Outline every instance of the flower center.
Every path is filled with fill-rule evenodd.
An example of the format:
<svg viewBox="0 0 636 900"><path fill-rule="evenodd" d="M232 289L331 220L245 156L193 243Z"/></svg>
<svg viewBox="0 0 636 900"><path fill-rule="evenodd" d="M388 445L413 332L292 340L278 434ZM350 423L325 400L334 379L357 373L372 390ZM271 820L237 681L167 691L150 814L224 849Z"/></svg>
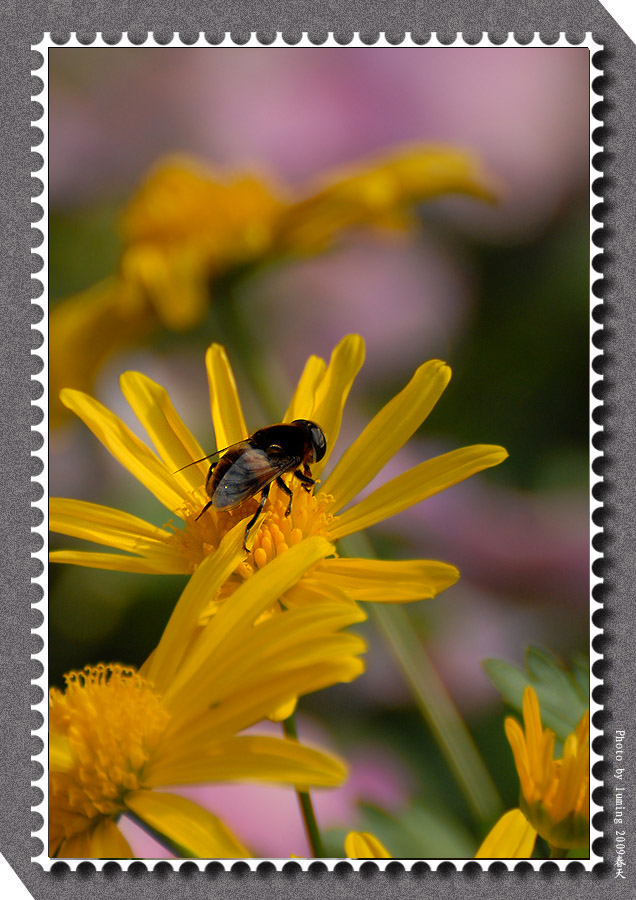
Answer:
<svg viewBox="0 0 636 900"><path fill-rule="evenodd" d="M143 768L156 746L169 720L169 715L151 686L133 668L99 665L67 674L65 692L52 688L49 695L49 711L50 731L67 739L74 763L68 771L50 773L50 811L49 820L51 851L55 852L62 841L93 827L104 817L117 817L124 809L123 798L126 792L139 789L143 783Z"/></svg>
<svg viewBox="0 0 636 900"><path fill-rule="evenodd" d="M290 499L277 488L274 496L270 495L267 510L267 515L253 541L250 554L238 568L236 573L241 580L245 580L272 560L300 542L303 538L311 536L326 536L329 524L334 517L328 512L333 503L333 497L329 495L315 495L300 488L294 490L289 517L286 515Z"/></svg>
<svg viewBox="0 0 636 900"><path fill-rule="evenodd" d="M248 542L250 550L245 560L236 571L243 580L277 556L306 537L318 535L326 536L334 515L328 513L333 501L332 495L309 493L292 480L288 483L293 492L290 515L286 515L289 504L289 497L273 485L263 511L263 517L257 532L253 527ZM185 527L174 531L171 540L179 545L194 571L206 557L217 549L224 536L242 519L255 514L259 504L258 495L229 510L218 510L211 506L202 516L198 496L192 506L184 508Z"/></svg>
<svg viewBox="0 0 636 900"><path fill-rule="evenodd" d="M307 491L292 478L288 483L293 492L290 515L286 515L290 498L274 484L271 489L258 530L253 528L248 540L249 551L245 559L225 583L216 599L209 604L202 616L201 625L214 613L222 601L232 594L240 584L272 560L300 542L303 538L313 536L326 536L334 515L329 512L334 498L328 494L314 494ZM227 511L217 510L212 507L197 520L200 510L185 510L186 527L173 535L172 540L179 542L194 571L205 557L216 550L225 534L240 520L255 514L259 503L258 498L251 498L237 508Z"/></svg>

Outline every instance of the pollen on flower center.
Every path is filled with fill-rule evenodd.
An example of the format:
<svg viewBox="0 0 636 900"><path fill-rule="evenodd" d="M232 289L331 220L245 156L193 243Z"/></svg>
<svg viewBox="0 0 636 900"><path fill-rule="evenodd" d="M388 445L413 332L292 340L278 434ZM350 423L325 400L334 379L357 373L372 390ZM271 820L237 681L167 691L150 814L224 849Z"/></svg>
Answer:
<svg viewBox="0 0 636 900"><path fill-rule="evenodd" d="M169 713L162 707L160 698L149 683L132 668L99 665L67 674L65 692L52 688L49 695L50 732L66 737L73 759L73 766L65 772L52 771L50 775L50 831L51 847L58 847L60 842L93 827L102 817L115 817L121 813L126 792L139 789L143 784L143 770L168 723Z"/></svg>
<svg viewBox="0 0 636 900"><path fill-rule="evenodd" d="M237 574L245 579L291 547L299 543L303 538L311 536L327 536L329 523L333 517L329 512L334 499L329 495L315 495L298 487L294 492L289 516L285 515L289 506L289 498L277 489L267 509L267 515L253 541L250 554L239 568Z"/></svg>
<svg viewBox="0 0 636 900"><path fill-rule="evenodd" d="M262 515L260 526L252 531L248 541L249 551L243 561L227 580L216 598L201 613L200 624L205 624L223 601L233 593L240 584L268 563L307 537L318 536L328 537L333 515L330 511L334 501L333 495L309 493L291 479L289 485L293 492L290 515L286 515L290 498L276 486L272 487ZM198 558L195 566L207 555L215 550L224 535L241 519L253 516L258 506L258 499L250 499L236 508L227 512L211 509L196 521L194 514L186 520L186 529L175 536Z"/></svg>
<svg viewBox="0 0 636 900"><path fill-rule="evenodd" d="M305 490L292 479L289 484L293 494L290 516L286 516L289 499L276 485L271 488L258 531L253 530L248 542L250 552L237 571L239 581L248 577L274 558L307 536L328 536L328 527L334 517L328 512L333 503L333 496L326 494L315 495ZM186 528L175 529L170 541L177 543L190 562L192 572L211 553L217 549L223 538L241 519L251 519L259 506L259 497L252 498L229 510L218 510L212 507L200 516L202 506L197 508L198 499L182 511Z"/></svg>

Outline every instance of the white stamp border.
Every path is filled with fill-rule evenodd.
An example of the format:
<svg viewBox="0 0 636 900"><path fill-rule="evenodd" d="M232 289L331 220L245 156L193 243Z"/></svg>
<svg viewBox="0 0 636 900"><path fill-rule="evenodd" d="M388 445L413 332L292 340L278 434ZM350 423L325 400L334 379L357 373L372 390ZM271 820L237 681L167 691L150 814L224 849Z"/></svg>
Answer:
<svg viewBox="0 0 636 900"><path fill-rule="evenodd" d="M176 32L169 41L156 41L151 30L144 41L132 41L125 30L117 42L107 41L99 31L91 41L80 40L77 32L71 32L68 40L56 42L50 32L45 32L41 41L30 48L43 56L42 65L31 71L34 90L30 100L43 108L42 116L30 124L42 132L42 139L30 147L44 159L42 167L30 173L42 183L42 192L32 195L32 205L41 207L42 217L32 223L35 244L42 237L40 245L30 251L42 268L31 278L40 283L42 293L31 301L41 309L42 317L32 328L41 338L40 347L30 352L42 362L41 372L31 378L42 387L42 395L31 403L42 413L41 422L31 429L42 437L42 446L31 455L42 463L42 472L31 480L42 488L42 497L31 505L42 513L42 523L31 530L41 538L41 548L31 555L41 564L42 573L30 581L42 589L42 624L31 631L42 640L42 649L30 657L42 666L42 674L30 682L42 691L42 700L30 707L42 716L42 725L30 733L41 741L42 749L30 757L42 767L42 775L31 783L42 792L43 800L31 808L42 817L42 825L31 833L44 848L30 858L48 872L55 865L63 864L74 872L81 863L89 863L100 872L106 863L116 862L125 872L133 862L152 870L157 862L167 863L177 872L185 862L193 863L202 871L211 861L220 864L229 872L237 861L246 864L253 873L263 863L271 863L278 872L286 865L307 871L312 864L321 863L331 872L340 863L346 863L354 871L372 864L382 871L396 864L408 872L418 863L424 863L434 872L442 863L451 864L460 872L469 863L486 871L492 863L500 863L510 872L520 865L538 871L548 863L563 872L572 864L590 871L604 859L594 851L594 843L604 835L593 823L594 817L603 813L603 808L594 798L603 789L603 782L593 774L593 767L604 759L594 748L595 739L603 737L604 731L595 724L595 715L605 707L594 699L594 689L603 685L603 680L593 673L595 663L603 660L603 654L594 649L593 642L603 634L603 629L594 624L593 615L604 607L593 595L604 579L594 573L594 566L603 560L603 552L593 547L593 541L603 535L603 527L594 523L594 514L603 510L603 503L594 497L594 491L605 480L593 470L603 458L603 452L594 447L594 439L603 434L603 426L594 421L594 415L603 409L603 401L594 397L594 390L602 384L603 377L594 371L593 364L604 355L593 343L604 330L592 317L603 303L594 293L603 277L594 267L603 251L591 240L604 225L593 213L595 205L602 203L604 197L593 190L593 182L604 174L594 163L594 157L604 150L594 139L594 131L604 124L594 114L594 107L604 99L594 88L594 80L604 74L594 63L593 56L603 48L588 31L579 43L569 42L564 32L552 43L543 42L538 31L530 40L521 44L510 31L505 41L494 43L485 31L477 41L466 41L460 31L453 41L442 42L434 31L426 40L414 40L410 32L405 32L402 41L389 40L383 31L373 43L362 39L359 31L347 43L339 41L331 31L322 42L312 42L306 30L296 43L288 43L280 31L270 43L262 43L255 32L251 32L249 40L239 43L227 32L222 40L212 42L200 31L196 41L184 43ZM52 48L92 48L152 47L164 49L179 48L274 48L383 48L545 48L560 47L587 48L590 56L590 221L589 296L590 487L590 858L586 860L414 859L364 860L345 859L264 859L218 860L149 858L125 860L50 858L46 852L48 843L48 429L48 51Z"/></svg>

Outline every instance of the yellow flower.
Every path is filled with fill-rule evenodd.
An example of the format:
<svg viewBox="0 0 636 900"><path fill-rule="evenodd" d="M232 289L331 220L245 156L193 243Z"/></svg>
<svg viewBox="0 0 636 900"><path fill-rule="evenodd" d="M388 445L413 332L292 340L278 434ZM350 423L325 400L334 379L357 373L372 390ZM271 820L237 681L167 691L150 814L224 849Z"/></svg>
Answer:
<svg viewBox="0 0 636 900"><path fill-rule="evenodd" d="M354 859L370 859L391 858L390 854L379 840L369 833L355 832L348 832L345 841L345 854L347 858Z"/></svg>
<svg viewBox="0 0 636 900"><path fill-rule="evenodd" d="M465 193L483 199L492 199L494 194L487 178L471 155L446 146L416 145L399 148L341 170L329 172L294 196L293 190L276 185L270 178L237 172L224 173L188 157L168 158L156 166L130 202L122 218L124 249L121 268L124 280L147 295L155 306L157 314L167 327L187 329L202 318L210 297L210 281L229 270L246 263L291 252L313 253L325 248L344 232L359 226L415 227L412 205L442 194Z"/></svg>
<svg viewBox="0 0 636 900"><path fill-rule="evenodd" d="M134 302L134 296L124 283L115 278L109 278L89 290L67 299L54 307L50 315L49 323L51 336L49 354L50 425L57 427L68 417L68 412L58 399L61 389L70 386L91 386L96 368L104 362L116 347L120 347L143 338L151 327L145 306Z"/></svg>
<svg viewBox="0 0 636 900"><path fill-rule="evenodd" d="M507 718L505 724L506 734L512 748L521 788L520 806L529 821L541 836L553 846L564 848L575 848L587 843L589 835L589 710L584 714L575 731L565 741L562 758L555 761L553 755L555 735L550 729L542 727L537 696L532 687L526 686L523 702L524 733L515 719Z"/></svg>
<svg viewBox="0 0 636 900"><path fill-rule="evenodd" d="M494 198L490 180L471 155L451 147L423 144L395 148L387 153L323 175L314 183L295 191L257 173L219 170L189 157L168 157L155 166L125 208L121 223L123 249L117 274L94 288L55 307L50 319L51 375L54 385L90 390L97 367L110 350L161 325L176 332L191 329L203 320L219 280L250 265L294 255L321 252L353 227L404 229L415 227L417 221L411 210L416 204L443 194L461 193L488 200ZM52 393L53 422L59 422L67 414Z"/></svg>
<svg viewBox="0 0 636 900"><path fill-rule="evenodd" d="M413 144L394 149L366 160L325 174L316 180L304 197L287 210L281 224L281 244L297 251L315 252L328 246L342 234L354 228L366 227L402 231L416 228L418 220L414 208L419 204L437 196L460 193L491 202L495 197L494 184L472 155L448 146L429 144Z"/></svg>
<svg viewBox="0 0 636 900"><path fill-rule="evenodd" d="M211 508L197 519L207 499L204 489L206 462L182 468L205 454L177 414L164 390L142 374L130 371L122 376L121 389L155 445L156 455L113 414L94 399L74 390L63 390L62 401L80 417L107 449L181 521L180 527L158 527L122 511L84 501L54 498L50 502L50 528L54 531L114 548L119 553L61 550L49 554L52 561L133 572L190 573L218 547L223 536L237 521L252 516L258 502L253 498L230 512ZM314 493L299 488L297 478L287 478L293 494L290 516L286 516L289 498L273 486L260 530L250 540L251 550L238 564L217 600L221 601L266 564L309 536L321 536L332 542L385 519L487 467L500 463L508 455L503 448L489 445L468 446L428 460L381 486L363 500L346 507L420 426L447 385L451 370L437 359L420 366L407 386L377 414ZM451 564L428 560L386 561L330 558L320 562L284 596L285 607L349 597L353 601L402 602L432 597L456 581L460 573ZM320 476L337 440L345 402L354 378L363 362L364 346L360 336L348 336L336 347L328 366L319 357L310 356L285 416L285 422L304 417L320 424L327 438L325 459L312 467L313 477ZM212 416L218 448L225 447L248 436L231 368L223 348L213 344L206 357L210 387Z"/></svg>
<svg viewBox="0 0 636 900"><path fill-rule="evenodd" d="M510 858L517 859L531 858L536 841L537 833L519 809L514 809L504 814L491 830L476 853L475 858L498 859Z"/></svg>
<svg viewBox="0 0 636 900"><path fill-rule="evenodd" d="M505 723L506 734L512 749L520 782L520 809L509 812L496 824L478 851L477 858L493 858L497 856L516 858L528 858L532 853L537 833L554 848L562 850L582 847L589 843L589 710L584 714L574 732L566 738L561 759L553 759L555 735L550 729L542 727L537 694L530 685L524 691L523 703L524 733L517 721L509 717Z"/></svg>
<svg viewBox="0 0 636 900"><path fill-rule="evenodd" d="M125 247L122 257L121 268L124 282L149 298L157 315L166 327L178 330L192 328L203 316L210 300L210 283L213 277L272 252L278 222L286 207L279 190L262 178L246 173L222 173L192 159L176 157L167 159L155 167L130 202L123 215L122 228Z"/></svg>
<svg viewBox="0 0 636 900"><path fill-rule="evenodd" d="M344 850L346 858L353 859L369 859L392 858L389 853L381 842L371 834L366 832L357 832L351 831L346 835L344 846ZM303 858L292 853L291 858Z"/></svg>
<svg viewBox="0 0 636 900"><path fill-rule="evenodd" d="M218 551L203 562L182 593L159 644L139 672L119 665L90 667L66 675L66 690L50 690L50 854L59 857L131 857L131 850L117 826L119 815L132 814L160 835L181 856L241 858L250 854L217 818L186 799L157 789L162 786L234 781L268 781L301 787L338 785L346 776L346 769L339 760L290 740L239 734L288 698L290 693L303 694L355 678L364 668L358 656L366 647L356 635L339 633L343 627L364 618L355 607L338 604L293 611L255 625L262 613L310 567L333 550L323 538L313 538L290 550L236 591L234 600L193 637L201 609L240 560L243 534L240 525L227 535Z"/></svg>

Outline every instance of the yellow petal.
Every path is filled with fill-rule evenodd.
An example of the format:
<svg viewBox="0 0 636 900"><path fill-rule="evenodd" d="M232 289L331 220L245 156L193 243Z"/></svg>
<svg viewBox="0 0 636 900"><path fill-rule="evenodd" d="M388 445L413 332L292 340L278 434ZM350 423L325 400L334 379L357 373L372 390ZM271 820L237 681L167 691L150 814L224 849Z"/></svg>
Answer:
<svg viewBox="0 0 636 900"><path fill-rule="evenodd" d="M69 741L65 736L51 731L49 734L49 772L67 772L74 766L74 760Z"/></svg>
<svg viewBox="0 0 636 900"><path fill-rule="evenodd" d="M202 462L197 465L189 465L195 460L201 459L204 455L204 451L185 425L175 410L165 389L140 372L128 371L121 376L120 381L121 390L128 402L150 437L159 455L184 492L200 490L204 484L209 466L208 462Z"/></svg>
<svg viewBox="0 0 636 900"><path fill-rule="evenodd" d="M104 819L94 828L91 838L91 858L116 859L128 859L135 857L128 843L114 821L110 819Z"/></svg>
<svg viewBox="0 0 636 900"><path fill-rule="evenodd" d="M534 802L535 796L535 792L533 774L530 767L526 743L524 734L519 724L515 719L507 717L504 724L506 736L512 749L513 754L522 792L528 803Z"/></svg>
<svg viewBox="0 0 636 900"><path fill-rule="evenodd" d="M321 489L335 497L334 512L343 507L364 488L415 432L430 413L450 380L451 369L439 360L432 360L419 367L408 385L398 394L375 416L356 441L350 446L325 482Z"/></svg>
<svg viewBox="0 0 636 900"><path fill-rule="evenodd" d="M179 515L186 501L186 495L174 477L152 451L141 442L120 419L93 398L76 390L64 389L59 397L66 406L78 415L112 455L169 509Z"/></svg>
<svg viewBox="0 0 636 900"><path fill-rule="evenodd" d="M172 557L154 557L150 555L146 557L129 556L124 554L62 550L49 552L49 562L77 565L85 567L116 571L149 574L189 574L191 569L186 560L176 556Z"/></svg>
<svg viewBox="0 0 636 900"><path fill-rule="evenodd" d="M580 747L575 734L570 734L564 744L562 761L558 777L558 786L552 802L552 817L554 821L559 822L576 809L577 803L584 781L588 778L589 766L589 749L587 745Z"/></svg>
<svg viewBox="0 0 636 900"><path fill-rule="evenodd" d="M87 828L72 837L62 842L56 855L59 858L79 858L88 859L97 857L93 850L91 838L91 834Z"/></svg>
<svg viewBox="0 0 636 900"><path fill-rule="evenodd" d="M490 445L475 445L456 450L424 462L380 487L364 500L335 518L328 536L335 540L357 531L367 528L447 488L484 469L501 463L508 455L504 448Z"/></svg>
<svg viewBox="0 0 636 900"><path fill-rule="evenodd" d="M292 697L291 699L279 705L269 714L268 718L274 722L282 722L294 713L297 705L298 699L297 697Z"/></svg>
<svg viewBox="0 0 636 900"><path fill-rule="evenodd" d="M368 859L391 858L390 854L379 840L369 833L352 831L348 833L345 839L344 849L346 857L352 859Z"/></svg>
<svg viewBox="0 0 636 900"><path fill-rule="evenodd" d="M206 364L208 375L212 417L216 441L216 449L222 450L248 437L248 432L243 415L237 388L231 366L224 348L220 345L215 343L210 346L206 353Z"/></svg>
<svg viewBox="0 0 636 900"><path fill-rule="evenodd" d="M254 652L254 662L247 663L243 669L232 669L225 659L217 677L215 662L210 663L210 671L202 672L200 680L193 684L189 693L189 704L173 716L174 727L185 720L194 720L212 706L218 706L225 702L231 702L233 697L255 695L266 673L268 679L273 680L280 674L288 673L290 684L285 701L298 694L294 681L296 672L311 666L332 663L336 665L342 660L354 659L366 651L366 645L362 638L351 634L322 635L308 637L302 633L295 642L287 635L286 641L275 643L280 650L264 648ZM318 632L320 626L316 626L313 631ZM250 648L256 643L250 640Z"/></svg>
<svg viewBox="0 0 636 900"><path fill-rule="evenodd" d="M150 301L157 317L165 327L175 331L189 330L196 326L204 316L210 301L205 260L198 247L184 245L177 247L161 247L145 242L124 249L120 263L122 276L131 289L138 292Z"/></svg>
<svg viewBox="0 0 636 900"><path fill-rule="evenodd" d="M130 343L153 328L154 318L149 308L134 307L122 300L125 289L117 278L109 278L86 291L63 300L51 310L49 321L50 344L49 349L49 380L50 420L52 427L61 424L70 416L59 400L59 394L63 387L88 391L92 388L95 375L102 363L114 349Z"/></svg>
<svg viewBox="0 0 636 900"><path fill-rule="evenodd" d="M553 762L554 758L555 733L546 728L543 735L540 764L541 778L538 787L541 795L545 795L555 775L554 766Z"/></svg>
<svg viewBox="0 0 636 900"><path fill-rule="evenodd" d="M395 148L362 161L327 172L312 187L312 193L294 206L284 218L281 237L282 244L313 253L329 245L342 231L363 226L397 229L415 228L418 222L411 208L430 198L449 193L463 193L487 200L495 198L492 181L480 168L475 157L449 146L428 144L415 144Z"/></svg>
<svg viewBox="0 0 636 900"><path fill-rule="evenodd" d="M309 575L305 575L300 581L286 592L282 602L288 610L302 609L311 607L336 604L356 610L360 617L357 621L366 621L366 614L357 604L339 585L328 583L323 577L313 578ZM319 572L320 562L313 572Z"/></svg>
<svg viewBox="0 0 636 900"><path fill-rule="evenodd" d="M190 649L183 665L172 680L164 698L165 704L179 706L188 692L188 683L198 679L200 669L205 666L216 649L224 640L240 642L245 632L263 611L274 604L302 575L310 567L333 551L333 546L323 538L315 537L304 540L275 559L245 582L235 591L230 602L225 604L202 631L195 645ZM196 684L190 684L190 690L196 690ZM210 593L208 599L214 599L214 593Z"/></svg>
<svg viewBox="0 0 636 900"><path fill-rule="evenodd" d="M116 509L85 501L54 497L49 500L49 527L51 531L109 546L132 553L144 553L147 547L163 549L165 542L171 537L171 533L125 512Z"/></svg>
<svg viewBox="0 0 636 900"><path fill-rule="evenodd" d="M475 856L476 859L531 859L536 839L537 833L519 809L515 809L504 814L491 830L481 845Z"/></svg>
<svg viewBox="0 0 636 900"><path fill-rule="evenodd" d="M365 351L363 339L357 335L347 335L335 348L324 376L316 386L314 407L310 419L321 427L326 437L327 447L325 456L322 461L311 467L315 478L323 470L336 442L340 428L344 406L353 382L364 361Z"/></svg>
<svg viewBox="0 0 636 900"><path fill-rule="evenodd" d="M126 806L145 823L169 841L185 857L208 859L236 859L247 858L251 856L244 846L218 818L186 798L162 792L141 790L127 794L125 798Z"/></svg>
<svg viewBox="0 0 636 900"><path fill-rule="evenodd" d="M522 706L525 730L525 738L529 767L532 778L535 783L541 782L542 778L541 768L543 731L541 722L539 705L536 693L532 687L527 685L524 691Z"/></svg>
<svg viewBox="0 0 636 900"><path fill-rule="evenodd" d="M349 657L324 662L293 671L287 670L269 677L250 687L250 691L242 691L232 695L206 713L200 713L200 705L196 711L198 718L197 722L187 721L190 711L186 706L176 710L165 739L148 766L148 778L154 778L153 772L168 758L178 759L198 743L203 746L233 735L267 717L270 711L280 704L289 700L290 694L300 695L313 692L340 682L350 682L365 670L361 659ZM166 780L158 777L154 784L165 784Z"/></svg>
<svg viewBox="0 0 636 900"><path fill-rule="evenodd" d="M293 397L284 418L285 423L299 418L311 420L314 408L316 391L325 374L326 368L325 360L312 354L308 359L302 374L299 380Z"/></svg>
<svg viewBox="0 0 636 900"><path fill-rule="evenodd" d="M238 565L244 556L242 545L245 527L243 520L225 535L218 549L204 559L192 576L176 604L158 646L141 669L143 676L153 682L160 693L164 693L168 685L174 684L174 676L188 647L197 625L200 613L210 600L214 599L221 586Z"/></svg>
<svg viewBox="0 0 636 900"><path fill-rule="evenodd" d="M314 573L317 579L324 585L340 586L354 601L381 602L404 602L435 597L440 591L455 583L459 577L459 571L453 566L441 562L425 560L392 561L361 559L335 558L325 560L318 564Z"/></svg>
<svg viewBox="0 0 636 900"><path fill-rule="evenodd" d="M268 650L259 656L261 673L256 666L250 666L238 673L226 673L223 679L220 675L217 683L215 679L210 678L210 702L217 702L231 695L231 691L248 693L263 677L262 673L267 672L269 677L274 677L277 673L289 672L292 678L294 671L310 665L356 657L366 651L366 644L361 637L351 634L336 634L309 637L299 636L295 644L288 641L280 653ZM197 704L198 697L193 697L192 705ZM199 696L204 693L199 689Z"/></svg>
<svg viewBox="0 0 636 900"><path fill-rule="evenodd" d="M322 604L317 608L305 608L290 610L283 616L274 616L247 631L238 642L219 646L214 656L213 674L202 672L197 690L218 702L234 690L252 679L260 682L264 670L272 672L290 668L297 664L309 664L313 642L325 659L328 654L328 641L334 636L340 644L334 645L342 650L334 655L355 654L364 652L366 647L362 639L352 635L338 634L340 630L351 624L364 620L364 615L355 605L333 604ZM307 644L310 653L305 657L305 650L299 650Z"/></svg>
<svg viewBox="0 0 636 900"><path fill-rule="evenodd" d="M475 157L452 146L429 144L414 144L395 148L360 162L326 173L320 180L326 185L315 198L324 204L337 203L350 208L352 217L355 211L362 222L402 204L419 202L445 193L464 193L491 201L494 196L492 179L484 173Z"/></svg>
<svg viewBox="0 0 636 900"><path fill-rule="evenodd" d="M153 768L150 777L154 784L161 778L163 784L177 785L210 782L252 781L307 786L337 786L347 778L347 767L335 757L292 741L270 737L249 735L234 737L224 741L215 742L209 751L202 753L198 746L190 754L186 754L177 762Z"/></svg>
<svg viewBox="0 0 636 900"><path fill-rule="evenodd" d="M273 683L279 675L287 675L286 693L280 702L287 702L302 691L296 675L314 665L334 665L339 679L341 661L351 661L367 650L363 639L356 635L329 632L350 624L352 616L347 614L347 607L321 607L317 610L306 609L290 611L283 616L276 616L245 633L241 642L233 644L230 653L221 654L218 650L206 668L202 668L196 681L191 682L188 692L188 703L174 710L171 729L185 733L190 729L186 723L195 722L211 708L217 709L224 703L231 705L235 698L246 697L257 698L266 673L268 681ZM269 715L279 701L268 706L263 714Z"/></svg>
<svg viewBox="0 0 636 900"><path fill-rule="evenodd" d="M584 713L575 730L575 734L580 745L583 745L589 742L589 709Z"/></svg>

